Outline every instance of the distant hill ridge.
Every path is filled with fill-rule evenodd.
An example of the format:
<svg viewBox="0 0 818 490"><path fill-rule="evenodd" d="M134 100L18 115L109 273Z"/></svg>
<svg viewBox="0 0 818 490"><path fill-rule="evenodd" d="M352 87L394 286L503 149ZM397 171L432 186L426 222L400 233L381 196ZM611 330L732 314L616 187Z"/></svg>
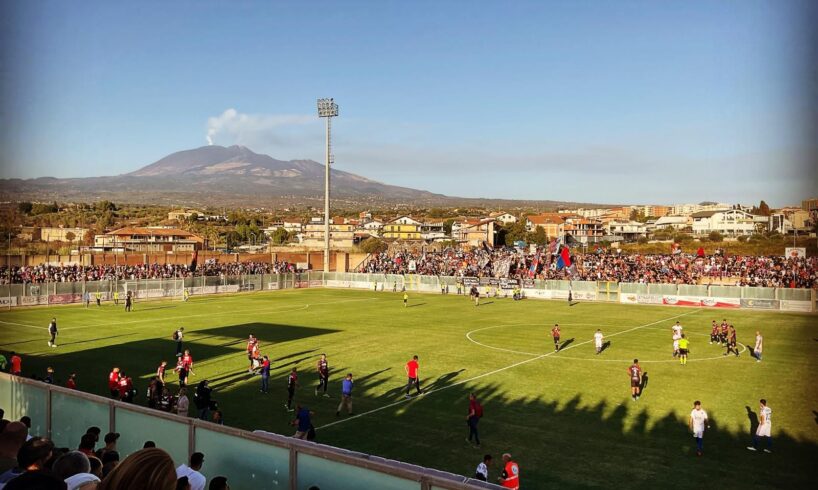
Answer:
<svg viewBox="0 0 818 490"><path fill-rule="evenodd" d="M106 199L124 202L181 205L263 205L273 203L316 200L323 198L324 178L324 165L312 160L298 160L282 161L237 145L228 147L212 145L173 153L133 172L116 176L60 179L49 177L30 179L0 179L0 197L11 200L27 199L88 201ZM507 205L529 203L556 207L567 203L552 201L525 201L459 198L378 182L343 170L331 169L331 190L333 198L347 200L353 204L380 202L417 205Z"/></svg>

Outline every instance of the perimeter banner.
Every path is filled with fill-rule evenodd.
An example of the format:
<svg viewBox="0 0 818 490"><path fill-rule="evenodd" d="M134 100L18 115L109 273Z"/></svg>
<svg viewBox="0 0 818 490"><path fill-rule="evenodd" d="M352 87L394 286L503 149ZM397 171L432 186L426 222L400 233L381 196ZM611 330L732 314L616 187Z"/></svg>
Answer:
<svg viewBox="0 0 818 490"><path fill-rule="evenodd" d="M762 299L741 299L740 301L742 309L743 308L759 309L772 310L776 310L780 309L780 303L778 300Z"/></svg>

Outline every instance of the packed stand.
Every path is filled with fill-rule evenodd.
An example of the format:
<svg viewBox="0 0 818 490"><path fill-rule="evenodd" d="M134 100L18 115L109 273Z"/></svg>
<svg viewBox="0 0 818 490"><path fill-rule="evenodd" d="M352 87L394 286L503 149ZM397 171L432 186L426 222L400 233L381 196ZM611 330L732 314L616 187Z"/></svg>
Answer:
<svg viewBox="0 0 818 490"><path fill-rule="evenodd" d="M530 278L552 280L611 281L637 283L703 284L726 282L730 285L797 288L818 288L818 258L787 258L779 256L739 256L715 255L705 256L685 254L649 255L601 252L571 255L571 267L558 267L555 255L543 252L525 253L511 249L465 251L449 249L441 252L399 252L374 254L366 264L361 267L360 272L391 274L413 274L443 276Z"/></svg>
<svg viewBox="0 0 818 490"><path fill-rule="evenodd" d="M38 284L50 282L77 282L107 280L148 280L182 278L194 276L228 276L288 273L296 271L295 265L286 261L266 262L250 262L222 263L207 261L192 271L189 265L158 264L122 265L118 266L108 265L82 266L78 265L60 266L47 265L0 268L0 284L16 283L31 284Z"/></svg>

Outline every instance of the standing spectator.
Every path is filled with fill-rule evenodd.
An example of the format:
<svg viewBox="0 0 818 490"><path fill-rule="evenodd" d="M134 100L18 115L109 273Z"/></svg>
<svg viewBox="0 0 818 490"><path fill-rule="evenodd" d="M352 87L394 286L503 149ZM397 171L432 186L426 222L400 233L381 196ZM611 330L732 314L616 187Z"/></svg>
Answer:
<svg viewBox="0 0 818 490"><path fill-rule="evenodd" d="M97 439L97 436L91 433L85 433L81 438L81 440L77 450L81 452L87 456L95 456L94 451Z"/></svg>
<svg viewBox="0 0 818 490"><path fill-rule="evenodd" d="M470 393L469 398L469 406L466 420L469 428L469 433L467 442L471 444L474 436L476 447L480 448L480 441L478 431L478 423L482 415L482 407L477 400L475 393Z"/></svg>
<svg viewBox="0 0 818 490"><path fill-rule="evenodd" d="M109 432L104 437L105 446L96 451L95 455L103 461L106 453L110 451L117 451L117 442L120 435L119 433Z"/></svg>
<svg viewBox="0 0 818 490"><path fill-rule="evenodd" d="M249 363L249 367L248 372L252 373L254 369L254 354L258 341L253 334L249 334L248 341L246 346L246 350Z"/></svg>
<svg viewBox="0 0 818 490"><path fill-rule="evenodd" d="M482 462L478 464L476 469L474 478L481 481L488 481L488 468L492 461L492 456L489 454L485 454L483 458Z"/></svg>
<svg viewBox="0 0 818 490"><path fill-rule="evenodd" d="M212 419L211 421L216 424L220 425L224 425L224 423L223 414L221 410L218 409L213 411Z"/></svg>
<svg viewBox="0 0 818 490"><path fill-rule="evenodd" d="M194 402L198 411L198 418L202 420L208 420L210 411L212 390L209 386L209 382L205 379L199 383L196 389Z"/></svg>
<svg viewBox="0 0 818 490"><path fill-rule="evenodd" d="M348 373L345 378L342 382L342 388L341 401L338 407L336 412L336 416L340 416L340 412L345 406L347 410L349 415L353 415L352 402L352 393L354 385L353 377L353 373Z"/></svg>
<svg viewBox="0 0 818 490"><path fill-rule="evenodd" d="M9 486L9 482L21 476L26 473L37 473L46 468L46 464L52 457L54 448L54 444L50 440L36 437L23 444L17 454L17 466L0 475L0 487L6 484L5 488L15 488ZM23 485L19 483L18 489L32 488L29 486Z"/></svg>
<svg viewBox="0 0 818 490"><path fill-rule="evenodd" d="M696 400L692 411L691 412L689 420L689 427L693 433L697 446L697 456L702 456L703 452L703 434L706 427L709 428L707 424L708 420L707 412L702 409L700 401Z"/></svg>
<svg viewBox="0 0 818 490"><path fill-rule="evenodd" d="M160 394L165 384L165 377L167 366L167 361L163 360L158 367L156 373L156 377L158 384L157 389Z"/></svg>
<svg viewBox="0 0 818 490"><path fill-rule="evenodd" d="M87 291L86 291L83 296L83 300L85 305L85 308L88 308L90 305L90 293Z"/></svg>
<svg viewBox="0 0 818 490"><path fill-rule="evenodd" d="M176 470L176 478L187 477L191 486L191 490L204 490L206 482L206 478L200 471L203 465L204 459L203 453L199 452L194 452L190 458L189 465L181 464Z"/></svg>
<svg viewBox="0 0 818 490"><path fill-rule="evenodd" d="M90 464L90 473L96 476L101 479L102 477L102 467L103 465L101 460L94 456L90 456L92 457L88 457Z"/></svg>
<svg viewBox="0 0 818 490"><path fill-rule="evenodd" d="M317 363L317 368L319 379L319 383L315 390L316 397L323 386L323 397L329 397L329 394L327 393L328 385L328 380L329 372L328 363L327 359L326 354L322 353Z"/></svg>
<svg viewBox="0 0 818 490"><path fill-rule="evenodd" d="M264 393L268 393L270 372L271 364L269 358L265 355L263 359L260 371L261 379L261 385L260 392Z"/></svg>
<svg viewBox="0 0 818 490"><path fill-rule="evenodd" d="M176 483L176 490L192 490L192 489L188 476L184 476L179 478L178 479Z"/></svg>
<svg viewBox="0 0 818 490"><path fill-rule="evenodd" d="M756 331L755 345L753 349L753 356L756 358L757 362L761 362L762 358L763 344L763 338L760 331Z"/></svg>
<svg viewBox="0 0 818 490"><path fill-rule="evenodd" d="M184 327L180 327L173 333L173 339L176 343L176 352L175 357L182 357L182 350L184 331Z"/></svg>
<svg viewBox="0 0 818 490"><path fill-rule="evenodd" d="M58 457L52 466L52 471L57 478L65 480L77 474L83 473L88 474L90 471L90 461L86 455L78 451L70 451Z"/></svg>
<svg viewBox="0 0 818 490"><path fill-rule="evenodd" d="M289 375L287 380L288 400L285 406L288 412L292 412L292 402L294 397L295 391L298 386L298 379L297 368L293 367Z"/></svg>
<svg viewBox="0 0 818 490"><path fill-rule="evenodd" d="M0 354L0 371L5 372L7 371L8 365L8 361L6 357L1 353Z"/></svg>
<svg viewBox="0 0 818 490"><path fill-rule="evenodd" d="M66 382L66 387L70 389L77 389L76 382L76 375L77 374L74 373L70 374Z"/></svg>
<svg viewBox="0 0 818 490"><path fill-rule="evenodd" d="M125 311L129 313L132 309L133 298L131 290L126 292L125 307Z"/></svg>
<svg viewBox="0 0 818 490"><path fill-rule="evenodd" d="M296 418L292 423L292 425L296 426L296 431L293 437L300 439L306 439L312 427L311 416L315 414L307 408L297 404L297 411Z"/></svg>
<svg viewBox="0 0 818 490"><path fill-rule="evenodd" d="M147 489L162 490L174 490L177 478L173 461L168 453L158 448L141 449L130 455L108 475L99 486L97 490L143 490Z"/></svg>
<svg viewBox="0 0 818 490"><path fill-rule="evenodd" d="M765 437L767 438L767 447L763 451L766 453L771 453L772 440L771 433L771 408L767 406L767 402L764 398L760 400L759 415L759 425L753 438L752 445L747 447L748 450L757 451L759 440Z"/></svg>
<svg viewBox="0 0 818 490"><path fill-rule="evenodd" d="M208 490L230 490L230 487L227 482L227 478L223 476L218 476L213 478L212 478L209 485Z"/></svg>
<svg viewBox="0 0 818 490"><path fill-rule="evenodd" d="M405 396L408 399L412 397L409 394L411 388L414 386L417 391L417 395L421 395L422 391L419 387L419 369L418 356L414 355L412 359L405 364L405 369L408 379Z"/></svg>
<svg viewBox="0 0 818 490"><path fill-rule="evenodd" d="M497 479L504 488L508 488L514 490L519 490L520 487L519 482L519 467L516 462L513 461L511 455L508 453L504 453L502 458L504 465L501 476Z"/></svg>
<svg viewBox="0 0 818 490"><path fill-rule="evenodd" d="M189 415L189 400L186 394L186 388L182 387L179 392L176 405L176 411L178 415L186 417Z"/></svg>
<svg viewBox="0 0 818 490"><path fill-rule="evenodd" d="M48 367L47 370L46 375L43 381L48 384L54 384L54 371L53 367Z"/></svg>
<svg viewBox="0 0 818 490"><path fill-rule="evenodd" d="M58 333L56 318L54 316L48 326L48 330L50 335L50 339L48 343L49 347L57 347L56 342L56 337Z"/></svg>
<svg viewBox="0 0 818 490"><path fill-rule="evenodd" d="M24 416L20 418L20 422L24 424L26 426L27 432L26 441L27 441L33 438L31 431L32 422L30 417L28 416Z"/></svg>
<svg viewBox="0 0 818 490"><path fill-rule="evenodd" d="M104 478L110 473L119 465L120 459L119 453L116 451L106 451L101 459L102 463L102 473Z"/></svg>
<svg viewBox="0 0 818 490"><path fill-rule="evenodd" d="M20 376L22 371L21 365L22 363L22 358L13 351L11 353L11 374Z"/></svg>

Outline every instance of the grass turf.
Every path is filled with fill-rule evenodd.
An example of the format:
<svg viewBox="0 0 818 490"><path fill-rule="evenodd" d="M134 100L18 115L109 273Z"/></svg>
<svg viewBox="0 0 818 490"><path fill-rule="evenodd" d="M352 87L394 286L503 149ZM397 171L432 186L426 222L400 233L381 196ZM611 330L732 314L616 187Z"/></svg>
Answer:
<svg viewBox="0 0 818 490"><path fill-rule="evenodd" d="M490 479L498 475L501 453L509 451L520 465L522 488L613 486L618 487L808 487L815 481L818 454L818 392L815 381L818 335L815 316L751 311L726 311L610 304L486 299L476 308L464 296L411 294L408 309L403 307L401 293L315 289L196 298L188 302L172 301L138 303L131 314L112 304L21 309L0 313L0 350L22 353L24 374L45 375L46 366L53 366L61 383L70 372L77 372L79 389L104 395L110 366L118 365L134 377L143 404L146 385L161 359L175 363L172 333L177 326L185 326L185 345L196 359L194 383L209 378L229 425L291 434L292 414L285 412L287 372L297 365L301 374L297 400L316 412L317 441L471 476L485 452L496 456ZM752 346L756 328L765 335L764 362L756 363L745 350L739 358L722 356L722 347L708 344L710 320L726 318L738 328L739 342ZM773 409L774 454L748 452L752 422L763 396ZM260 339L262 352L272 359L271 394L259 394L259 377L248 374L244 343L250 332ZM705 456L696 458L694 441L687 429L687 418L695 399L701 400L713 427L705 436ZM486 410L480 425L483 448L467 445L465 416L469 391L476 391ZM419 354L421 383L428 395L403 401L404 364L414 354ZM670 327L678 318L691 341L690 362L684 367L671 359ZM355 373L354 417L335 417L343 374ZM315 397L315 362L321 352L327 353L331 368L330 398ZM637 356L649 380L641 400L632 402L626 369ZM599 327L612 343L600 356L595 355L591 335ZM56 315L60 329L57 349L48 348L46 325ZM559 321L565 349L555 354L548 330Z"/></svg>

